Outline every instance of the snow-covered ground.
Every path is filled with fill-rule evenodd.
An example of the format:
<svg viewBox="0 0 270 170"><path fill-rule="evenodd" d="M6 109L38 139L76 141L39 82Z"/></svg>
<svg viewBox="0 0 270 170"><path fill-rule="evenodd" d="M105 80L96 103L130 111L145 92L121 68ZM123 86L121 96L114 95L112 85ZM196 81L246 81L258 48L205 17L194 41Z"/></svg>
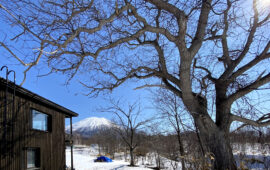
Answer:
<svg viewBox="0 0 270 170"><path fill-rule="evenodd" d="M128 167L129 163L124 161L125 160L112 160L114 161L109 163L99 162L94 162L94 161L97 157L98 152L94 149L96 148L82 147L75 147L73 151L73 155L74 168L77 170L149 170L149 168L144 168L143 166L135 167ZM66 162L67 166L70 166L71 165L70 154L71 154L70 149L66 149Z"/></svg>
<svg viewBox="0 0 270 170"><path fill-rule="evenodd" d="M241 161L245 168L255 170L270 170L270 145L268 144L261 145L261 144L237 144L237 143L232 145L234 155L238 165L239 167L240 165L239 161L240 162Z"/></svg>
<svg viewBox="0 0 270 170"><path fill-rule="evenodd" d="M129 162L125 162L122 154L122 159L117 159L110 163L94 162L97 157L98 153L97 148L93 147L75 146L74 151L74 168L77 170L149 170L151 169L146 167L155 167L154 155L152 155L150 159L148 155L147 161L145 160L138 159L137 162L138 167L129 167ZM238 166L240 166L239 162L242 161L244 167L255 170L270 170L270 146L263 146L258 144L252 145L248 144L242 145L244 144L233 144L233 150ZM166 170L170 170L174 168L172 168L171 163L176 163L162 157L164 165ZM66 149L66 162L69 167L70 165L70 149ZM175 169L181 169L181 165L182 164L178 163L178 168Z"/></svg>

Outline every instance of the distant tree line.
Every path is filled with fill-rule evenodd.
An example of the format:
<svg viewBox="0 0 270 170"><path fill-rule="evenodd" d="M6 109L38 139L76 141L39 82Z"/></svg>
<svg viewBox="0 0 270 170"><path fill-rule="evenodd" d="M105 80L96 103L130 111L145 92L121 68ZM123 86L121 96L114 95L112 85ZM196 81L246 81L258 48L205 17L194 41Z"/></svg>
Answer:
<svg viewBox="0 0 270 170"><path fill-rule="evenodd" d="M176 169L179 168L178 163L184 161L186 167L196 169L206 168L210 168L209 161L211 162L211 156L205 158L202 153L197 135L195 131L184 131L180 134L182 139L185 155L181 156L179 149L178 140L178 135L176 132L165 134L161 133L151 134L140 131L141 132L136 132L136 141L138 142L138 146L134 151L134 165L139 159L144 163L147 158L148 154L150 154L154 157L153 162L156 166L155 168L160 169L164 168L164 163L162 158L166 158L171 161L172 166ZM98 149L100 155L105 155L110 157L113 159L121 159L130 160L129 153L129 148L125 142L121 138L114 129L107 130L102 130L90 137L84 137L79 135L75 135L75 144L91 146L96 146ZM240 145L249 144L252 146L258 143L262 146L269 144L270 136L269 129L264 131L260 131L252 129L243 129L243 130L236 132L230 134L231 143ZM115 154L117 153L124 153L123 155Z"/></svg>

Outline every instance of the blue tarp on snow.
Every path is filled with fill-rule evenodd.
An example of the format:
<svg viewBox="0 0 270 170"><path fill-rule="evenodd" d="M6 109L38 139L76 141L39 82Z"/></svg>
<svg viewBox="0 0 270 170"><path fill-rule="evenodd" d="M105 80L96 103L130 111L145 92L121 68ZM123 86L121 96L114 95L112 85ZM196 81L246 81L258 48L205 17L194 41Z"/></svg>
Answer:
<svg viewBox="0 0 270 170"><path fill-rule="evenodd" d="M99 157L94 161L97 162L112 162L112 159L109 158L105 156L101 156Z"/></svg>

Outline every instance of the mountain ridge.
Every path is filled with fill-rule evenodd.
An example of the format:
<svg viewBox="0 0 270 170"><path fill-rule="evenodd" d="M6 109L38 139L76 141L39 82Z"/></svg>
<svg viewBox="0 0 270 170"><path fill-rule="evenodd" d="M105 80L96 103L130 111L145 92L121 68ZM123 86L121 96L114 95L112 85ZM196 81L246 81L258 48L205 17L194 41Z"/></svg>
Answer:
<svg viewBox="0 0 270 170"><path fill-rule="evenodd" d="M73 132L74 134L78 134L85 137L90 137L96 134L100 131L108 129L112 127L113 127L113 125L111 121L107 119L102 117L103 118L95 117L89 117L80 121L73 124L72 123ZM69 133L70 130L70 126L67 126L65 129L66 133Z"/></svg>

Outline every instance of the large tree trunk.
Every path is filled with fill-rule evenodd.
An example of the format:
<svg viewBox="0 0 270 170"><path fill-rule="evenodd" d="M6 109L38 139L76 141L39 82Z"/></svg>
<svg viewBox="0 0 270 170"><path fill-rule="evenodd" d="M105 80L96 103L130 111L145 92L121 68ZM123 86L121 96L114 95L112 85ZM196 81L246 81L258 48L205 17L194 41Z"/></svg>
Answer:
<svg viewBox="0 0 270 170"><path fill-rule="evenodd" d="M212 126L208 124L202 124L201 120L198 124L198 127L199 131L202 141L207 148L207 151L214 155L215 160L214 163L214 169L221 170L236 170L237 168L236 163L233 156L232 151L227 133L221 130L216 126Z"/></svg>
<svg viewBox="0 0 270 170"><path fill-rule="evenodd" d="M135 149L131 148L130 149L130 166L135 166L134 159L133 150Z"/></svg>

